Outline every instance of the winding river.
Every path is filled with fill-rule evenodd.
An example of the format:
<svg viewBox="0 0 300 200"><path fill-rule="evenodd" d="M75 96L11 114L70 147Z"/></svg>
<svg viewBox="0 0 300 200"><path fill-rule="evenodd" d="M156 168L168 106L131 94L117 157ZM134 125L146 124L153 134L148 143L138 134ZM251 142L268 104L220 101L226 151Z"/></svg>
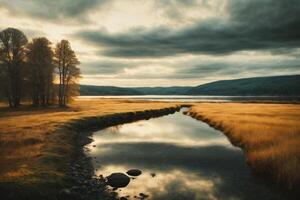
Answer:
<svg viewBox="0 0 300 200"><path fill-rule="evenodd" d="M137 121L133 123L116 126L104 129L93 134L93 142L87 146L91 150L87 153L94 158L94 166L97 174L107 176L115 172L120 172L124 173L130 169L140 169L143 174L131 180L127 187L115 190L121 196L125 196L129 199L151 199L158 200L162 199L173 200L200 200L204 199L213 200L222 199L226 200L285 199L280 194L253 175L245 162L242 151L238 148L234 147L222 133L210 127L205 123L196 120L183 114L182 111L174 114L148 120Z"/></svg>

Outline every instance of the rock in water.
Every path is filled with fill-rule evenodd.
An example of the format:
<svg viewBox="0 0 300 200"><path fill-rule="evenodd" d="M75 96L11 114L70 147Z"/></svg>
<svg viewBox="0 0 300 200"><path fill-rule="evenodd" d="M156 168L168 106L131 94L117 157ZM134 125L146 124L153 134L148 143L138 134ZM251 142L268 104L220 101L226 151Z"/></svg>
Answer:
<svg viewBox="0 0 300 200"><path fill-rule="evenodd" d="M138 169L131 169L125 173L129 174L127 175L134 176L138 176L142 174L142 171Z"/></svg>
<svg viewBox="0 0 300 200"><path fill-rule="evenodd" d="M105 178L107 178L107 184L111 186L111 187L118 188L125 187L129 184L130 180L130 178L126 175L122 173L112 173L112 174Z"/></svg>

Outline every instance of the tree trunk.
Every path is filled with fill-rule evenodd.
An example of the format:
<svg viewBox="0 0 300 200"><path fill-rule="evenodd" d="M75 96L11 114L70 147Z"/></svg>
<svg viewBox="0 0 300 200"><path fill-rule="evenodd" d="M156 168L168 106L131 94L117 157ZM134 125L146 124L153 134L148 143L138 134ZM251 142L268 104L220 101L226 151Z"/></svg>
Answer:
<svg viewBox="0 0 300 200"><path fill-rule="evenodd" d="M65 58L63 58L62 63L62 93L61 106L65 107L63 106L67 105L65 103L65 87L66 71L66 67Z"/></svg>
<svg viewBox="0 0 300 200"><path fill-rule="evenodd" d="M8 88L6 91L7 100L10 108L14 107L13 106L12 98L11 97L10 91Z"/></svg>
<svg viewBox="0 0 300 200"><path fill-rule="evenodd" d="M60 65L59 70L59 95L58 93L59 101L59 106L62 107L62 69L60 68L62 68Z"/></svg>
<svg viewBox="0 0 300 200"><path fill-rule="evenodd" d="M45 102L48 107L50 104L50 93L51 93L50 91L52 86L51 82L52 82L51 76L52 76L51 72L48 72L47 74L47 78L45 86L45 93L46 91L45 98Z"/></svg>

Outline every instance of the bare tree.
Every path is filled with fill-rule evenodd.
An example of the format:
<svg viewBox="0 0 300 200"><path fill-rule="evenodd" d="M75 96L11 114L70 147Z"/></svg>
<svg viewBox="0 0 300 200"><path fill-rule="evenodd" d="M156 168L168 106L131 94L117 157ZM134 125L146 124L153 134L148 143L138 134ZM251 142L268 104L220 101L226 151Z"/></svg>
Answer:
<svg viewBox="0 0 300 200"><path fill-rule="evenodd" d="M51 93L53 86L53 74L54 70L53 57L53 52L51 48L51 42L47 38L41 37L43 38L35 38L32 42L28 44L27 57L27 63L29 70L29 79L31 88L32 96L32 101L35 106L41 105L45 106L50 104Z"/></svg>
<svg viewBox="0 0 300 200"><path fill-rule="evenodd" d="M25 35L20 30L12 28L8 28L0 32L0 61L2 66L1 70L3 70L1 74L4 78L7 84L5 90L6 96L10 107L16 107L20 105L22 90L21 85L22 87L22 81L23 77L22 73L22 69L24 65L25 51L25 46L27 43L27 39Z"/></svg>
<svg viewBox="0 0 300 200"><path fill-rule="evenodd" d="M59 76L58 95L59 106L65 106L72 96L74 96L79 89L78 84L78 80L80 77L80 71L78 67L76 66L80 64L80 63L77 58L75 53L71 48L70 44L68 40L63 40L57 44L55 49L54 56L55 61Z"/></svg>

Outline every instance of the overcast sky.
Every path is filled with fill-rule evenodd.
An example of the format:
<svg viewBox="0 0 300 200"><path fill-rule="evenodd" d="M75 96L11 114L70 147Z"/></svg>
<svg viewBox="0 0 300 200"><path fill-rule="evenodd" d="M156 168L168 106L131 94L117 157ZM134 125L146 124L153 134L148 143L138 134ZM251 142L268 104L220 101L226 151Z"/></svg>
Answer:
<svg viewBox="0 0 300 200"><path fill-rule="evenodd" d="M0 0L0 29L11 27L20 28L29 38L45 36L55 43L62 39L69 39L81 62L80 66L83 76L80 84L127 86L159 86L182 85L196 85L217 80L261 76L267 76L293 74L300 74L300 0L149 0Z"/></svg>

